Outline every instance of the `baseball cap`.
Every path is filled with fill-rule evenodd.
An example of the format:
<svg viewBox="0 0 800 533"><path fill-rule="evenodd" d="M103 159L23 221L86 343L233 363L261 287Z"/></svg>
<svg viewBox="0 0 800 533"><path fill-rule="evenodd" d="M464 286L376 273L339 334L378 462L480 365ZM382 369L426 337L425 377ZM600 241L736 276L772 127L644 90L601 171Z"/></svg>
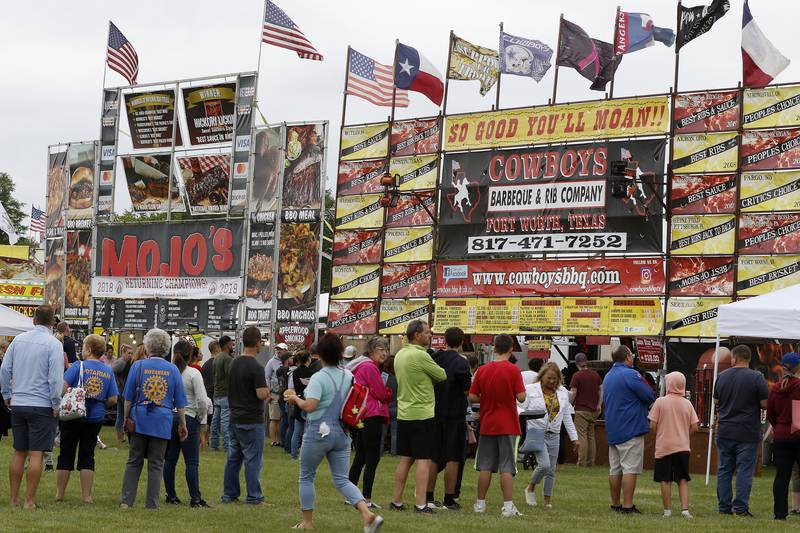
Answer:
<svg viewBox="0 0 800 533"><path fill-rule="evenodd" d="M350 345L345 348L343 357L346 359L351 359L355 356L356 350L355 346Z"/></svg>
<svg viewBox="0 0 800 533"><path fill-rule="evenodd" d="M289 348L287 344L283 343L278 343L275 348L277 349L288 350Z"/></svg>
<svg viewBox="0 0 800 533"><path fill-rule="evenodd" d="M588 362L588 357L583 352L576 354L575 359L576 366L577 365L583 364Z"/></svg>
<svg viewBox="0 0 800 533"><path fill-rule="evenodd" d="M800 364L800 355L794 352L789 352L782 357L781 363L784 368L788 370L793 370L797 368Z"/></svg>

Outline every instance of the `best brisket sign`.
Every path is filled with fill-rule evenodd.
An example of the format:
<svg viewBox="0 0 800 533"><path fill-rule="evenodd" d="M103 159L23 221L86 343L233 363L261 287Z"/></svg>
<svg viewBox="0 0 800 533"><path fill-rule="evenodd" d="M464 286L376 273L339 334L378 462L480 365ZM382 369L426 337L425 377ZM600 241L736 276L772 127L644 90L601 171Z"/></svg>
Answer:
<svg viewBox="0 0 800 533"><path fill-rule="evenodd" d="M97 245L98 255L95 276L92 282L92 293L94 298L197 298L238 299L242 293L241 276L242 220L225 222L199 222L160 224L142 224L109 226L97 225Z"/></svg>

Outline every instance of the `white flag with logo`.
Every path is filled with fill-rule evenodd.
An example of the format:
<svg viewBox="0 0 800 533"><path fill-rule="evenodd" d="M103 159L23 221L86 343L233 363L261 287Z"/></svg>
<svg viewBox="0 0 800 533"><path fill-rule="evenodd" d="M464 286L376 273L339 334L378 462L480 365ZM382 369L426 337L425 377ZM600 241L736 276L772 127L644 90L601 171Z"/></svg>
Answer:
<svg viewBox="0 0 800 533"><path fill-rule="evenodd" d="M19 238L15 228L4 207L0 203L0 230L4 231L8 236L10 245L15 245Z"/></svg>

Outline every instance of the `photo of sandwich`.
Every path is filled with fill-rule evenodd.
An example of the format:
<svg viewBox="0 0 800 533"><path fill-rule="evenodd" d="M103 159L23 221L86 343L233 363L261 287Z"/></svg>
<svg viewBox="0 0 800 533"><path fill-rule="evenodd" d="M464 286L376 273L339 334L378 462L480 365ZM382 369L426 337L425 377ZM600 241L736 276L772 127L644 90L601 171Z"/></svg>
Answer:
<svg viewBox="0 0 800 533"><path fill-rule="evenodd" d="M69 189L69 199L68 204L70 209L85 209L91 207L93 198L93 173L91 169L86 167L80 167L72 173Z"/></svg>

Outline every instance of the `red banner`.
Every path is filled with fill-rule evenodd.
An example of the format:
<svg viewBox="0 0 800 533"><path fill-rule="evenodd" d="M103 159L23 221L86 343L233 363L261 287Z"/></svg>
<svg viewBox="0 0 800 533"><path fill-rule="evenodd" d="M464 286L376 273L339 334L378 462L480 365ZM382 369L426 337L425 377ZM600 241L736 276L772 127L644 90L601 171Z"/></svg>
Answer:
<svg viewBox="0 0 800 533"><path fill-rule="evenodd" d="M285 343L293 348L300 349L309 349L314 340L314 325L292 324L277 324L275 332L275 343Z"/></svg>
<svg viewBox="0 0 800 533"><path fill-rule="evenodd" d="M652 337L635 337L636 349L637 354L641 363L656 365L660 366L663 361L663 357L664 349L662 340L660 338Z"/></svg>
<svg viewBox="0 0 800 533"><path fill-rule="evenodd" d="M388 227L423 226L433 224L433 219L431 215L435 213L436 207L432 191L427 193L403 194L399 197L395 205L389 207L386 225Z"/></svg>
<svg viewBox="0 0 800 533"><path fill-rule="evenodd" d="M381 259L382 249L382 230L357 230L353 231L341 230L337 230L334 235L333 252L333 265L364 263L379 263Z"/></svg>
<svg viewBox="0 0 800 533"><path fill-rule="evenodd" d="M373 300L367 301L330 301L328 312L328 332L338 334L374 334L377 330L377 320L378 310L377 301Z"/></svg>
<svg viewBox="0 0 800 533"><path fill-rule="evenodd" d="M671 199L672 214L694 214L731 213L735 212L737 194L735 174L726 174L724 175L674 175L672 180Z"/></svg>
<svg viewBox="0 0 800 533"><path fill-rule="evenodd" d="M772 130L747 131L742 134L742 142L740 168L744 171L753 170L762 170L800 168L800 129L790 129L780 130L770 129Z"/></svg>
<svg viewBox="0 0 800 533"><path fill-rule="evenodd" d="M337 186L337 195L341 195L360 194L382 192L381 177L388 172L387 162L384 158L380 160L346 162L341 162L339 166Z"/></svg>
<svg viewBox="0 0 800 533"><path fill-rule="evenodd" d="M744 254L795 254L800 253L800 213L778 213L776 214L744 214L740 215L738 241L739 253Z"/></svg>
<svg viewBox="0 0 800 533"><path fill-rule="evenodd" d="M393 123L390 139L390 156L396 156L427 154L438 152L441 140L441 127L437 118L403 121L397 121Z"/></svg>
<svg viewBox="0 0 800 533"><path fill-rule="evenodd" d="M725 296L732 295L734 284L734 267L735 263L733 257L672 257L669 264L669 296Z"/></svg>
<svg viewBox="0 0 800 533"><path fill-rule="evenodd" d="M660 296L666 287L662 258L607 258L580 260L501 260L452 262L440 263L437 268L436 297L481 296L491 297L514 296Z"/></svg>
<svg viewBox="0 0 800 533"><path fill-rule="evenodd" d="M388 299L426 297L430 296L431 290L432 269L430 263L414 263L412 264L388 264L384 266L381 284L382 297Z"/></svg>
<svg viewBox="0 0 800 533"><path fill-rule="evenodd" d="M736 90L724 92L709 92L689 94L680 94L676 97L674 113L675 132L680 134L691 133L698 133L712 131L724 131L737 130L740 110L739 94Z"/></svg>

